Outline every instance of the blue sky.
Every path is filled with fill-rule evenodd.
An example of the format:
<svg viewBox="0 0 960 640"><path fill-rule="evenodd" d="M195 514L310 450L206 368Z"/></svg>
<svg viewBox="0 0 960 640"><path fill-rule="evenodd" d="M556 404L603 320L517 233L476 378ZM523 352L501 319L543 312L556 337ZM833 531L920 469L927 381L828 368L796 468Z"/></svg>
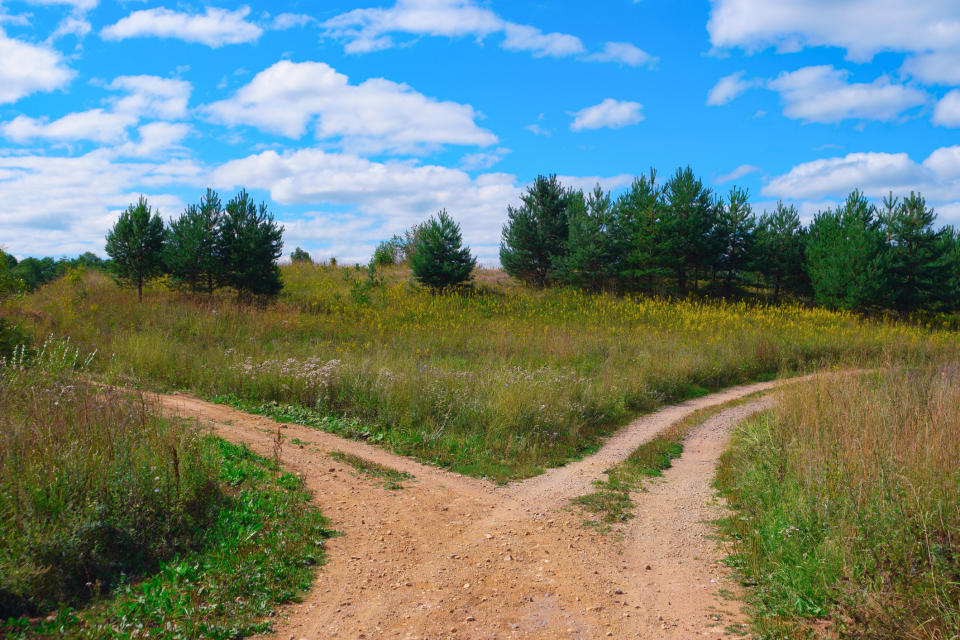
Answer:
<svg viewBox="0 0 960 640"><path fill-rule="evenodd" d="M267 203L286 228L287 253L299 244L316 257L365 262L377 243L444 207L462 224L466 240L485 264L495 264L501 225L525 185L540 173L557 173L569 184L620 189L652 165L663 178L687 163L721 195L734 184L749 188L755 210L769 208L779 199L797 203L806 218L860 186L872 197L921 189L946 223L960 223L960 7L956 0L724 0L677 2L670 0L528 3L497 0L371 0L356 2L221 3L90 0L0 0L0 244L15 255L73 255L89 249L103 255L103 236L119 212L142 192L169 219L211 185L227 197L243 185Z"/></svg>

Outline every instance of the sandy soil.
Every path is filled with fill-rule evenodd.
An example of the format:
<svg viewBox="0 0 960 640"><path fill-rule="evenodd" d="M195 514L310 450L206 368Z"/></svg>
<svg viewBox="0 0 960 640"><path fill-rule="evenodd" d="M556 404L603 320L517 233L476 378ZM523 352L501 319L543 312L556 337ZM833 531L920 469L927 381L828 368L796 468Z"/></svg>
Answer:
<svg viewBox="0 0 960 640"><path fill-rule="evenodd" d="M374 447L296 425L286 425L182 394L154 396L165 412L209 423L219 435L270 456L278 427L283 435L282 461L289 469L302 475L318 506L343 535L327 542L328 563L320 569L314 586L299 605L287 606L275 622L277 638L298 640L302 638L646 638L681 639L730 637L730 626L744 623L738 601L726 599L739 590L719 561L724 554L712 537L708 521L723 514L709 483L732 426L771 401L763 398L722 411L693 432L674 466L635 497L637 517L617 536L604 536L583 525L584 513L567 507L569 499L590 491L590 482L660 430L697 409L716 405L776 386L773 382L747 385L662 409L623 428L592 456L531 479L504 487L429 467ZM349 453L417 476L402 489L393 491L327 456L331 450Z"/></svg>

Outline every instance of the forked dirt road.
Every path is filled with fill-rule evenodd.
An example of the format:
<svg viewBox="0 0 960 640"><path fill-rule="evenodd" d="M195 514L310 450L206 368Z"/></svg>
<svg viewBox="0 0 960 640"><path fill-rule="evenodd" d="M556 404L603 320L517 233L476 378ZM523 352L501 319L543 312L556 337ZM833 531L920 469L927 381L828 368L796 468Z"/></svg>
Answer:
<svg viewBox="0 0 960 640"><path fill-rule="evenodd" d="M277 639L365 638L478 639L533 638L652 638L661 639L725 638L743 622L739 603L720 596L738 592L720 561L723 553L711 537L710 521L722 513L709 483L733 425L771 402L767 397L721 411L690 435L682 457L659 479L647 483L647 491L636 495L636 516L619 536L604 536L583 525L584 513L567 508L569 499L590 491L590 483L660 430L692 412L775 387L778 381L741 386L662 409L622 428L595 455L507 487L425 466L377 448L297 425L283 425L282 464L303 476L320 509L344 535L327 542L328 559L302 604L286 607L276 621ZM165 412L209 423L219 435L270 456L278 422L180 394L154 396ZM417 476L400 490L390 490L328 456L329 451L349 453Z"/></svg>

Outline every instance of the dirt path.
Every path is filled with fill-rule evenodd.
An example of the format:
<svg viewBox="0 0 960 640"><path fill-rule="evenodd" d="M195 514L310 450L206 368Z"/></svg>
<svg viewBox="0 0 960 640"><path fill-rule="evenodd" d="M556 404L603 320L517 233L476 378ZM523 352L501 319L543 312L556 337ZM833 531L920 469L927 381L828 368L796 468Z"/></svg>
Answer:
<svg viewBox="0 0 960 640"><path fill-rule="evenodd" d="M669 407L634 421L615 435L593 456L507 487L446 472L379 449L297 425L283 425L282 463L302 476L322 510L345 535L327 542L328 562L320 571L313 590L276 622L277 638L617 638L727 638L726 626L741 623L738 604L720 599L721 588L735 591L718 561L722 555L705 522L722 513L709 484L732 425L770 402L763 399L728 409L711 418L691 435L682 457L649 490L636 496L637 515L622 537L602 536L582 525L583 513L565 508L569 498L588 492L591 481L661 429L700 408L716 405L776 386L773 382L743 386ZM164 411L211 424L219 435L270 456L279 423L185 395L155 396ZM333 450L349 453L417 476L401 490L390 490L326 455Z"/></svg>

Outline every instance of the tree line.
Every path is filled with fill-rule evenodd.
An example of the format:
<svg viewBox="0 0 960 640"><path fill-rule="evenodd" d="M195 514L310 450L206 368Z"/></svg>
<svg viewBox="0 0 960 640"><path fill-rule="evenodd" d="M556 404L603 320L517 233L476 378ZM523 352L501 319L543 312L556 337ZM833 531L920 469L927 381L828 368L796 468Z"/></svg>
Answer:
<svg viewBox="0 0 960 640"><path fill-rule="evenodd" d="M277 261L282 252L283 227L275 222L265 203L256 204L246 191L242 190L224 205L216 191L208 189L199 203L188 205L179 217L166 224L142 196L122 213L106 236L106 252L111 258L113 271L122 282L136 287L141 301L144 284L152 278L167 274L178 284L192 291L211 293L220 286L236 290L238 301L277 295L282 287Z"/></svg>
<svg viewBox="0 0 960 640"><path fill-rule="evenodd" d="M900 199L891 194L876 207L859 191L852 192L840 206L817 213L809 226L802 225L796 206L779 203L773 211L755 215L745 190L734 186L725 197L714 193L686 166L660 185L654 172L638 177L616 198L599 186L588 193L563 186L555 175L538 177L522 194L520 206L508 208L500 246L501 266L511 275L534 286L561 284L589 289L663 294L733 296L759 293L773 298L810 299L825 307L864 310L956 310L960 301L960 234L952 227L935 228L936 214L918 192Z"/></svg>

